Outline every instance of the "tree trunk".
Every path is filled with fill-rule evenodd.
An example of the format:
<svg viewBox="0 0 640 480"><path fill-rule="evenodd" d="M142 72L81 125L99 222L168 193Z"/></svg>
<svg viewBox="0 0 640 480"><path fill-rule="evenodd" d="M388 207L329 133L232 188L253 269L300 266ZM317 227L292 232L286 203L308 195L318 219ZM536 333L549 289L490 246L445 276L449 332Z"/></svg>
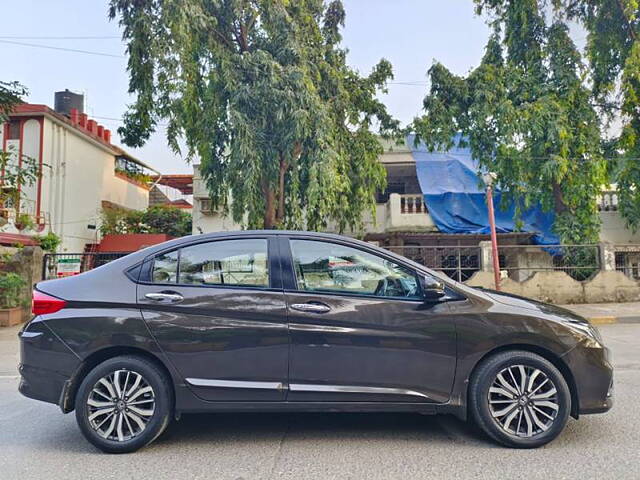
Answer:
<svg viewBox="0 0 640 480"><path fill-rule="evenodd" d="M275 229L277 225L276 213L276 205L275 192L268 188L264 189L265 195L265 202L264 225L264 229Z"/></svg>
<svg viewBox="0 0 640 480"><path fill-rule="evenodd" d="M569 210L567 206L564 201L562 189L559 183L554 182L553 185L554 208L556 213L559 214L563 213Z"/></svg>
<svg viewBox="0 0 640 480"><path fill-rule="evenodd" d="M282 222L284 220L285 212L285 177L288 166L281 156L279 165L278 198L278 205L276 219L278 223Z"/></svg>

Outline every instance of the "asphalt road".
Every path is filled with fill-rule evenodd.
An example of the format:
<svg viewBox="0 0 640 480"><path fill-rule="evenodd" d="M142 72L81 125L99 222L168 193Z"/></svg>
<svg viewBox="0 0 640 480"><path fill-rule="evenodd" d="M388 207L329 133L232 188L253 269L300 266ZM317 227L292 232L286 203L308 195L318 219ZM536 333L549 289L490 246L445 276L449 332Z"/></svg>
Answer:
<svg viewBox="0 0 640 480"><path fill-rule="evenodd" d="M57 407L24 398L18 394L15 364L17 357L15 329L0 331L0 479L102 479L213 479L296 478L331 479L335 478L398 479L575 479L639 479L640 472L640 323L600 326L607 343L614 351L616 400L613 410L604 415L584 416L579 421L571 420L563 434L552 444L537 450L511 450L497 446L457 419L447 416L432 417L404 414L234 414L191 415L174 424L152 445L136 453L127 455L107 455L100 453L84 440L76 426L73 414L62 416Z"/></svg>

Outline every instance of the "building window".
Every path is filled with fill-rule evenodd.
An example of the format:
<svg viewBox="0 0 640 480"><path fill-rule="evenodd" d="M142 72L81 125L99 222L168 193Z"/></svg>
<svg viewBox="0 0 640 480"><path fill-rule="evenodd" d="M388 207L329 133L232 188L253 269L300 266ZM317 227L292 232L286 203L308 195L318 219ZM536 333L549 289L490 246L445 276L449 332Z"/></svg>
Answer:
<svg viewBox="0 0 640 480"><path fill-rule="evenodd" d="M376 198L377 203L384 203L388 202L390 193L405 194L406 190L405 182L388 182L386 188L384 192L378 192L377 195L377 200Z"/></svg>
<svg viewBox="0 0 640 480"><path fill-rule="evenodd" d="M16 140L20 139L20 121L18 120L14 120L9 122L9 126L7 134L7 140Z"/></svg>

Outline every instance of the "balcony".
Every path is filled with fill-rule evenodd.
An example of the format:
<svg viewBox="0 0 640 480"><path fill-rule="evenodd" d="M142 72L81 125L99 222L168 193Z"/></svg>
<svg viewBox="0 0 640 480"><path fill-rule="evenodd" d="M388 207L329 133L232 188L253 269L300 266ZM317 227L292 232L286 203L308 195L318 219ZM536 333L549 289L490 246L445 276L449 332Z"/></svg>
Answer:
<svg viewBox="0 0 640 480"><path fill-rule="evenodd" d="M369 214L365 215L364 222L364 232L369 233L402 232L425 232L438 231L429 213L422 194L403 194L391 193L387 202L376 204L376 216L375 221Z"/></svg>

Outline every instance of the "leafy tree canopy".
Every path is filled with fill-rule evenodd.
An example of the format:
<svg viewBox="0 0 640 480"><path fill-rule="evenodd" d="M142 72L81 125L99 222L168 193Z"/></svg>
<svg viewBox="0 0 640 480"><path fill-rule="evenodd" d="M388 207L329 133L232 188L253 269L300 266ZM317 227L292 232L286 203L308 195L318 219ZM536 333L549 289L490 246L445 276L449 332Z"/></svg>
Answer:
<svg viewBox="0 0 640 480"><path fill-rule="evenodd" d="M119 131L127 145L138 146L144 143L161 121L166 122L168 144L178 153L180 140L185 140L188 158L198 158L214 205L229 208L234 219L250 227L322 229L333 218L340 229L359 227L362 211L374 208L374 192L385 187L385 172L377 157L383 152L372 130L377 127L382 135L394 134L398 126L375 96L392 76L391 64L383 60L364 78L346 64L346 51L339 46L346 12L339 0L326 4L321 0L110 0L110 18L119 18L129 57L130 91L137 98L125 117L125 124Z"/></svg>
<svg viewBox="0 0 640 480"><path fill-rule="evenodd" d="M602 112L607 114L609 120L614 119L621 120L622 131L607 143L609 154L619 157L617 162L611 162L612 181L617 183L620 212L634 231L640 228L640 3L636 0L553 0L558 9L570 19L580 21L588 33L586 49L593 85L593 95Z"/></svg>
<svg viewBox="0 0 640 480"><path fill-rule="evenodd" d="M515 200L519 211L539 202L545 210L554 210L556 214L555 230L566 243L598 241L599 219L596 206L596 196L606 179L606 165L602 157L598 115L591 104L580 54L569 36L567 25L556 17L550 23L544 14L547 1L541 0L475 0L477 14L487 13L493 31L480 66L463 77L455 75L444 66L436 62L428 71L432 85L424 101L424 115L416 119L412 126L419 140L424 141L431 149L450 148L456 133L462 133L460 142L469 147L482 166L498 174L498 185L507 192L505 198Z"/></svg>
<svg viewBox="0 0 640 480"><path fill-rule="evenodd" d="M18 82L12 81L13 82L0 81L0 120L5 121L9 112L10 113L16 105L22 102L21 98L28 93L25 87Z"/></svg>

